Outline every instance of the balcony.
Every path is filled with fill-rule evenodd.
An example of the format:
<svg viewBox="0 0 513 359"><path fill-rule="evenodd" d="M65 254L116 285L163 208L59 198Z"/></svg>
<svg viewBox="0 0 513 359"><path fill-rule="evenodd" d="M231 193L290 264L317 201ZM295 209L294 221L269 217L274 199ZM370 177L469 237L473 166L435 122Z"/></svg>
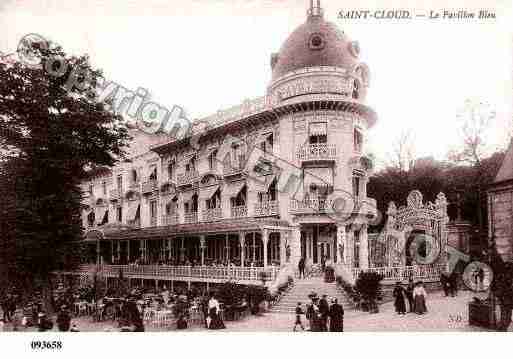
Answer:
<svg viewBox="0 0 513 359"><path fill-rule="evenodd" d="M203 210L202 214L202 218L204 222L209 222L216 221L222 219L222 209L220 208L213 208L211 209L207 209Z"/></svg>
<svg viewBox="0 0 513 359"><path fill-rule="evenodd" d="M337 205L332 203L337 200L337 198L315 197L312 197L301 200L292 199L290 203L290 212L294 214L317 214L336 213ZM369 198L359 198L354 198L353 208L343 208L344 213L351 214L360 214L369 217L373 217L377 216L377 204L375 199Z"/></svg>
<svg viewBox="0 0 513 359"><path fill-rule="evenodd" d="M178 186L182 186L189 185L199 180L199 173L196 171L190 171L177 175L177 184Z"/></svg>
<svg viewBox="0 0 513 359"><path fill-rule="evenodd" d="M144 182L142 185L142 193L145 194L151 193L157 190L158 188L158 182L155 180L149 180L151 181Z"/></svg>
<svg viewBox="0 0 513 359"><path fill-rule="evenodd" d="M186 224L197 223L198 221L198 212L186 212L184 215L184 221Z"/></svg>
<svg viewBox="0 0 513 359"><path fill-rule="evenodd" d="M231 217L234 218L242 218L247 217L247 206L243 205L245 206L235 206L231 207Z"/></svg>
<svg viewBox="0 0 513 359"><path fill-rule="evenodd" d="M274 200L276 201L271 201L259 202L255 204L255 216L271 216L278 215L279 210L278 201Z"/></svg>
<svg viewBox="0 0 513 359"><path fill-rule="evenodd" d="M257 284L261 284L261 273L265 271L268 282L273 282L278 274L279 268L274 268L253 267L249 268L235 267L187 266L146 265L145 265L80 265L73 273L91 273L96 272L106 277L117 278L121 270L128 278L141 278L171 280L183 280L187 281L193 279L210 282L221 283L228 281Z"/></svg>
<svg viewBox="0 0 513 359"><path fill-rule="evenodd" d="M331 204L331 200L330 200L325 197L312 197L301 200L292 199L290 203L290 212L296 214L305 214L326 213L332 208Z"/></svg>
<svg viewBox="0 0 513 359"><path fill-rule="evenodd" d="M174 214L163 215L162 218L162 224L165 225L175 225L179 224L179 218L178 213L172 213Z"/></svg>
<svg viewBox="0 0 513 359"><path fill-rule="evenodd" d="M140 228L141 226L141 222L140 218L133 220L129 220L128 219L127 224L130 226L134 228Z"/></svg>
<svg viewBox="0 0 513 359"><path fill-rule="evenodd" d="M300 162L315 161L335 161L337 157L337 148L335 144L306 144L297 150L297 158Z"/></svg>
<svg viewBox="0 0 513 359"><path fill-rule="evenodd" d="M244 172L245 166L246 165L245 161L241 159L239 162L230 164L231 165L226 165L223 172L224 176L231 176L238 175Z"/></svg>
<svg viewBox="0 0 513 359"><path fill-rule="evenodd" d="M119 201L123 196L122 192L120 189L116 188L109 191L109 197L110 201Z"/></svg>

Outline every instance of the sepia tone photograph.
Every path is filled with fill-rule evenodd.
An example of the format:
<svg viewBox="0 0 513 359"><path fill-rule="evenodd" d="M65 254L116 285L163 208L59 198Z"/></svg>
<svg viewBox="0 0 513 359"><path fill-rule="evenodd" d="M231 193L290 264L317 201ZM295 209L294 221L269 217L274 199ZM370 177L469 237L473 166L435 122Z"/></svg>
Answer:
<svg viewBox="0 0 513 359"><path fill-rule="evenodd" d="M342 332L512 332L513 298L513 5L507 1L395 1L375 3L328 0L120 1L0 0L0 332L32 336L44 332L53 340L34 339L26 350L61 350L64 342L54 336L66 332L234 333L243 332L323 333L340 336Z"/></svg>

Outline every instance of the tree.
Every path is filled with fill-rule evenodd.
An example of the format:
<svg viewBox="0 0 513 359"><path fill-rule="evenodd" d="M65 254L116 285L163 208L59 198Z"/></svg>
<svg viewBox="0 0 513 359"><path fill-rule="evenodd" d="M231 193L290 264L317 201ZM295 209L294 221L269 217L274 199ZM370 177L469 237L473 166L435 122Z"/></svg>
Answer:
<svg viewBox="0 0 513 359"><path fill-rule="evenodd" d="M0 165L0 196L9 200L0 207L3 213L0 224L2 244L0 258L6 254L9 279L23 285L26 292L38 286L48 291L50 274L62 264L60 259L70 244L83 238L80 218L82 193L79 184L86 176L88 169L100 166L111 166L125 155L124 149L129 139L128 131L120 118L98 102L95 95L96 81L102 75L99 70L91 68L87 56L76 57L67 55L60 47L50 43L34 42L31 49L41 61L38 66L28 66L18 61L13 63L0 62L0 144L11 151L4 154L4 160ZM69 82L74 76L77 81Z"/></svg>
<svg viewBox="0 0 513 359"><path fill-rule="evenodd" d="M476 170L477 196L477 219L479 228L482 230L484 226L483 219L483 204L481 192L485 183L485 169L482 164L482 160L486 152L486 137L492 120L496 117L496 113L490 104L480 101L467 99L463 108L458 115L458 119L461 124L460 133L461 131L462 144L461 148L450 151L448 158L456 163L466 163L472 165Z"/></svg>
<svg viewBox="0 0 513 359"><path fill-rule="evenodd" d="M400 171L404 171L408 170L415 158L414 133L410 128L409 130L405 130L400 133L397 138L393 145L393 152L390 156L391 166L400 170Z"/></svg>

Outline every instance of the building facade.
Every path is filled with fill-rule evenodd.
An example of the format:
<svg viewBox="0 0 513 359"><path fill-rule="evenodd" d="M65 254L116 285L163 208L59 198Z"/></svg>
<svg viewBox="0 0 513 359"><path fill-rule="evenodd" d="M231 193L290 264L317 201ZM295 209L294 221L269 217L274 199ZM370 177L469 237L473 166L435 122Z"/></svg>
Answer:
<svg viewBox="0 0 513 359"><path fill-rule="evenodd" d="M494 182L488 191L489 238L493 238L497 247L498 252L505 261L513 261L513 140L512 140L501 167Z"/></svg>
<svg viewBox="0 0 513 359"><path fill-rule="evenodd" d="M89 181L83 182L84 199L83 224L92 255L91 262L104 267L138 265L138 275L179 275L175 269L188 264L198 269L226 266L246 271L223 275L256 279L254 268L271 273L272 280L281 267L297 265L302 256L308 264L319 265L326 261L350 268L369 268L367 225L376 215L376 202L365 194L373 163L365 155L366 135L378 119L375 112L365 104L369 81L369 68L359 60L360 46L333 24L326 21L320 3L312 1L305 22L290 35L278 53L271 55L272 80L264 96L194 122L189 136L179 139L134 130L129 159L113 168L96 171ZM145 265L160 273L141 273Z"/></svg>

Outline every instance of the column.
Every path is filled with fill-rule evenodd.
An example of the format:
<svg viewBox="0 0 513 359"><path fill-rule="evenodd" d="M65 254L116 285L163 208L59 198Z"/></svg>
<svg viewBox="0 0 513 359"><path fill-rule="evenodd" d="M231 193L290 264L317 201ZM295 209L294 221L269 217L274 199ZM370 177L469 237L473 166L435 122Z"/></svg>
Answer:
<svg viewBox="0 0 513 359"><path fill-rule="evenodd" d="M201 262L201 266L204 266L205 264L204 260L205 258L205 235L201 235L203 236L200 236L200 246Z"/></svg>
<svg viewBox="0 0 513 359"><path fill-rule="evenodd" d="M280 266L284 265L286 262L286 242L285 244L286 235L284 231L280 231L280 239L279 243L280 255Z"/></svg>
<svg viewBox="0 0 513 359"><path fill-rule="evenodd" d="M130 264L130 240L128 240L127 243L127 264Z"/></svg>
<svg viewBox="0 0 513 359"><path fill-rule="evenodd" d="M229 264L230 260L230 252L229 241L229 237L227 233L225 236L225 246L226 260Z"/></svg>
<svg viewBox="0 0 513 359"><path fill-rule="evenodd" d="M111 264L114 264L115 259L114 250L114 241L111 241Z"/></svg>
<svg viewBox="0 0 513 359"><path fill-rule="evenodd" d="M346 226L341 224L337 224L336 242L336 246L338 262L342 263L343 264L347 264L347 249Z"/></svg>
<svg viewBox="0 0 513 359"><path fill-rule="evenodd" d="M239 235L239 241L241 248L241 268L245 267L244 266L245 254L245 249L244 245L245 239L245 234L242 232L240 232Z"/></svg>
<svg viewBox="0 0 513 359"><path fill-rule="evenodd" d="M363 225L361 228L360 233L360 256L359 260L361 269L368 269L369 265L368 243L368 238L367 225Z"/></svg>
<svg viewBox="0 0 513 359"><path fill-rule="evenodd" d="M252 249L253 247L252 254L252 261L254 265L256 258L256 234L254 231L252 234Z"/></svg>
<svg viewBox="0 0 513 359"><path fill-rule="evenodd" d="M185 237L182 237L181 239L180 256L180 261L185 261Z"/></svg>
<svg viewBox="0 0 513 359"><path fill-rule="evenodd" d="M101 263L100 255L100 241L98 238L97 242L96 251L96 263L98 267Z"/></svg>
<svg viewBox="0 0 513 359"><path fill-rule="evenodd" d="M354 266L353 260L354 250L354 232L352 227L351 226L349 232L346 232L346 243L344 251L345 252L346 260L346 265L347 265L351 268L355 267Z"/></svg>
<svg viewBox="0 0 513 359"><path fill-rule="evenodd" d="M119 239L117 242L117 256L118 262L120 262L121 246L121 242Z"/></svg>
<svg viewBox="0 0 513 359"><path fill-rule="evenodd" d="M288 262L292 263L292 264L296 269L298 264L301 257L301 253L300 226L297 226L290 231L285 234L287 243L290 248L290 257Z"/></svg>
<svg viewBox="0 0 513 359"><path fill-rule="evenodd" d="M263 250L263 254L264 268L267 268L268 264L268 250L267 246L268 242L268 230L263 228L262 233Z"/></svg>

